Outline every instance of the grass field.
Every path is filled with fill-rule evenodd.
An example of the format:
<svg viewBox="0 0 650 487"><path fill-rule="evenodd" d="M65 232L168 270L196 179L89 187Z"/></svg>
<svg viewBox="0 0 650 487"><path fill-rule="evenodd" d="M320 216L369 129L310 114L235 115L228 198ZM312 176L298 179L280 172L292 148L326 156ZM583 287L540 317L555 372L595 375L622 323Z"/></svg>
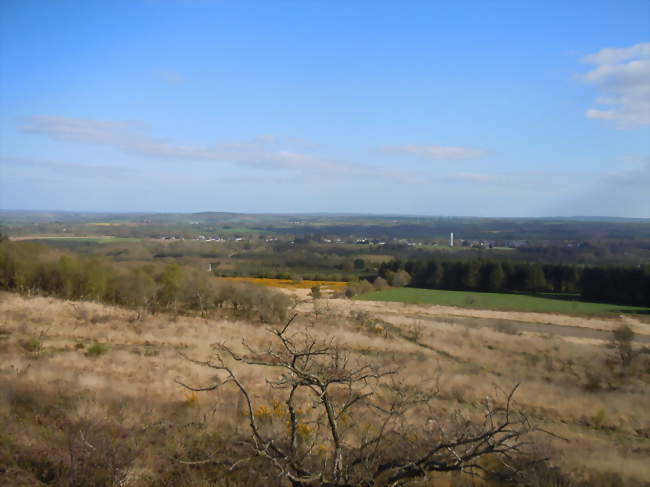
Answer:
<svg viewBox="0 0 650 487"><path fill-rule="evenodd" d="M32 236L11 237L12 240L18 240L38 242L78 242L101 243L118 243L138 241L143 240L139 238L106 236L63 236L36 235Z"/></svg>
<svg viewBox="0 0 650 487"><path fill-rule="evenodd" d="M435 290L411 288L397 288L365 294L356 298L363 300L401 302L417 304L431 304L472 308L542 312L575 313L580 314L629 313L646 314L650 313L650 308L614 304L587 302L570 295L542 294L535 296L520 294L490 293L459 291Z"/></svg>

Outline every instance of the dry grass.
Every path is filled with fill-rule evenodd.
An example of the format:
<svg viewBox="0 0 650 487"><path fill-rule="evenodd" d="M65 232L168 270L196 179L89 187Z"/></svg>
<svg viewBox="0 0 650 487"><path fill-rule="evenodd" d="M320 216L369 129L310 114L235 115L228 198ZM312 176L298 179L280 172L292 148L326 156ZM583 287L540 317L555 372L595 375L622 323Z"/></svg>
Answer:
<svg viewBox="0 0 650 487"><path fill-rule="evenodd" d="M353 308L376 314L391 316L397 319L407 319L415 317L441 319L452 322L457 318L470 318L484 320L497 320L514 321L538 324L550 324L569 327L577 327L596 330L611 331L624 323L628 325L636 333L650 336L650 322L638 317L622 315L616 319L586 315L577 316L573 315L549 313L486 310L433 305L426 305L369 301L353 301L342 299L331 300L329 307L345 312Z"/></svg>
<svg viewBox="0 0 650 487"><path fill-rule="evenodd" d="M0 428L12 451L0 450L0 466L16 478L38 467L13 460L46 455L49 463L82 469L52 446L54 439L91 455L76 432L83 431L89 444L103 444L104 455L112 454L125 485L178 485L176 475L185 475L184 485L212 485L206 479L215 475L215 467L189 469L168 459L209 456L225 437L243 426L240 401L234 392L189 394L174 381L178 377L197 385L211 383L212 372L189 363L178 352L203 359L211 355L211 344L223 342L242 352L242 338L254 347L264 347L270 338L262 325L220 319L159 315L137 320L133 311L91 303L76 303L40 297L27 298L0 293L0 376L3 393L0 402ZM461 310L328 299L305 302L299 308L299 325L309 327L314 336L338 343L354 355L400 367L400 382L418 388L440 389L436 399L442 409L472 409L483 399L522 383L516 397L517 405L545 429L569 441L548 438L557 465L581 478L597 475L617 475L628 482L650 480L650 411L650 370L645 356L622 378L603 342L514 333L489 327L468 327L453 321ZM254 370L240 369L243 379L271 412L272 402L264 377ZM618 321L554 316L545 319L556 324L614 329ZM508 314L469 310L461 316L476 320L513 319L521 321L535 318L526 313ZM270 485L252 477L229 480L231 485ZM107 436L123 439L124 445L105 444ZM91 456L83 468L105 461ZM88 353L99 345L102 353ZM448 485L466 485L447 479ZM427 317L421 321L411 315Z"/></svg>

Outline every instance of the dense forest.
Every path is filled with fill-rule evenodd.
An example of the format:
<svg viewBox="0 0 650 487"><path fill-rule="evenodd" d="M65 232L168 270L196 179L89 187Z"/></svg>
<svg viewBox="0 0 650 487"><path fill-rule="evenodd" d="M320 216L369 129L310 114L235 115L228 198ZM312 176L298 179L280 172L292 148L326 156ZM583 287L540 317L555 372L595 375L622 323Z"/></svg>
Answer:
<svg viewBox="0 0 650 487"><path fill-rule="evenodd" d="M21 241L3 242L1 288L60 296L95 299L135 307L144 306L153 310L171 308L201 309L206 299L190 298L192 287L216 286L207 293L217 296L226 292L226 281L208 279L209 271L216 277L247 277L349 282L348 296L371 290L366 281L377 282L380 289L385 283L435 289L563 294L598 301L646 306L650 304L650 225L643 219L563 219L461 218L354 215L251 215L230 213L134 214L45 213L0 211L1 232ZM453 247L448 240L452 231L456 239ZM219 298L206 300L222 307Z"/></svg>
<svg viewBox="0 0 650 487"><path fill-rule="evenodd" d="M585 267L574 265L504 262L477 259L464 261L436 259L404 261L397 259L380 265L379 276L391 284L398 272L407 273L407 282L414 287L434 289L463 290L498 292L511 291L535 293L546 292L580 294L584 299L607 302L645 306L650 306L650 265L634 267L614 266L591 266Z"/></svg>

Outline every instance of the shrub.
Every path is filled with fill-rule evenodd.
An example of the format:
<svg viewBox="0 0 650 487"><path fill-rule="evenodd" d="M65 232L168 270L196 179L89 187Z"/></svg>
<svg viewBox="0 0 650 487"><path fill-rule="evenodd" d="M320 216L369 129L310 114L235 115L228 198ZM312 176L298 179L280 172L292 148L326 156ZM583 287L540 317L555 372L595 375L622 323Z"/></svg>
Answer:
<svg viewBox="0 0 650 487"><path fill-rule="evenodd" d="M628 325L621 325L613 331L611 344L610 345L615 351L620 361L624 374L634 358L634 353L632 345L635 335L634 331Z"/></svg>
<svg viewBox="0 0 650 487"><path fill-rule="evenodd" d="M346 297L350 298L357 295L368 293L374 291L374 288L372 284L366 280L363 280L359 282L352 282L348 283L345 293Z"/></svg>
<svg viewBox="0 0 650 487"><path fill-rule="evenodd" d="M88 348L88 349L86 353L86 356L92 357L96 357L102 355L108 351L108 347L105 345L98 343L97 343Z"/></svg>
<svg viewBox="0 0 650 487"><path fill-rule="evenodd" d="M387 281L380 276L379 276L374 280L373 284L374 288L379 291L382 290L389 288L389 285Z"/></svg>
<svg viewBox="0 0 650 487"><path fill-rule="evenodd" d="M355 360L331 342L321 342L310 335L308 329L296 333L290 330L291 320L282 327L268 330L276 338L262 350L248 349L247 355L240 355L222 343L215 350L215 358L206 362L188 360L212 369L216 374L213 386L195 387L176 381L190 391L223 391L226 384L232 385L239 394L249 430L233 442L248 446L244 457L223 456L214 460L232 470L244 461L257 460L262 467L295 486L405 485L409 481L421 479L434 472L468 472L483 476L493 471L489 466L480 468L476 461L495 456L506 468L498 471L500 479L514 478L524 467L510 467L508 461L528 444L523 438L535 429L524 415L513 410L511 401L517 387L507 394L500 407L494 407L489 397L484 404L484 417L473 420L459 411L446 420L444 428L417 428L400 418L424 414L423 423L430 424L441 420L431 402L435 393L414 392L389 379L399 371L374 363ZM234 361L249 366L284 371L278 378L267 382L282 397L270 407L259 403L228 364ZM359 437L371 438L356 447L349 446ZM465 387L458 393L464 396ZM533 463L543 460L535 458Z"/></svg>
<svg viewBox="0 0 650 487"><path fill-rule="evenodd" d="M320 285L315 285L311 287L311 296L315 299L317 299L321 297L321 289Z"/></svg>
<svg viewBox="0 0 650 487"><path fill-rule="evenodd" d="M496 326L496 331L500 332L501 333L513 335L517 335L518 333L517 329L512 325L514 324L507 322L509 321L499 320Z"/></svg>
<svg viewBox="0 0 650 487"><path fill-rule="evenodd" d="M36 337L30 337L30 338L22 340L21 339L19 343L24 350L31 353L37 353L43 350L43 346L42 341Z"/></svg>
<svg viewBox="0 0 650 487"><path fill-rule="evenodd" d="M409 285L411 281L411 277L409 273L403 270L399 270L392 276L392 280L390 282L392 286L399 287L403 287Z"/></svg>
<svg viewBox="0 0 650 487"><path fill-rule="evenodd" d="M597 373L591 371L587 371L586 376L586 381L584 387L588 392L597 392L601 390L601 376Z"/></svg>

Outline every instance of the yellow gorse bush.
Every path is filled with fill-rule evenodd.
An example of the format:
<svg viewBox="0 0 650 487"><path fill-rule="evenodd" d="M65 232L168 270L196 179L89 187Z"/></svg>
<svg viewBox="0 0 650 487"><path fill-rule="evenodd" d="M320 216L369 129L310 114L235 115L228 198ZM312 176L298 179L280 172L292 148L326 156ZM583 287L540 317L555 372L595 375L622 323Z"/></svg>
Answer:
<svg viewBox="0 0 650 487"><path fill-rule="evenodd" d="M307 424L301 423L302 424L298 424L296 428L297 434L301 437L305 438L310 436L314 428L311 426Z"/></svg>
<svg viewBox="0 0 650 487"><path fill-rule="evenodd" d="M279 401L273 400L269 406L265 404L258 406L254 412L255 417L259 419L269 419L282 418L287 414L283 407L283 404Z"/></svg>
<svg viewBox="0 0 650 487"><path fill-rule="evenodd" d="M196 392L192 391L185 394L185 399L187 404L192 405L197 404L198 402L198 396Z"/></svg>

